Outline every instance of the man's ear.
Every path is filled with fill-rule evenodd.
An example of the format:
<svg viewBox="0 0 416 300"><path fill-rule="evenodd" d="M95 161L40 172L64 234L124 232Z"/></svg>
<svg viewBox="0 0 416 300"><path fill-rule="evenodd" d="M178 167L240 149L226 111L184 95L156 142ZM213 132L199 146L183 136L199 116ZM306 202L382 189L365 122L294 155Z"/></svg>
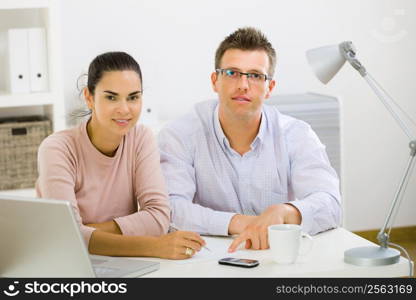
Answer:
<svg viewBox="0 0 416 300"><path fill-rule="evenodd" d="M214 92L218 92L217 89L216 84L218 79L218 75L217 72L213 72L211 75L211 84L214 91Z"/></svg>
<svg viewBox="0 0 416 300"><path fill-rule="evenodd" d="M93 110L94 106L94 99L93 95L92 95L87 87L86 86L83 90L83 94L88 108L92 110Z"/></svg>
<svg viewBox="0 0 416 300"><path fill-rule="evenodd" d="M265 97L265 99L268 99L270 97L273 90L276 84L276 81L274 80L270 80L267 91Z"/></svg>

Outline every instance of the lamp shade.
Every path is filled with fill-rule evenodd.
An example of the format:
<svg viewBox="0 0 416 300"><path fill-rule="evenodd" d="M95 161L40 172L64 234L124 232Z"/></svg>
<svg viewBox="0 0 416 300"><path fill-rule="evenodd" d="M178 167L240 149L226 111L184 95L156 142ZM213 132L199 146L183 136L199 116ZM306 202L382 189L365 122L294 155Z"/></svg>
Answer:
<svg viewBox="0 0 416 300"><path fill-rule="evenodd" d="M325 84L329 82L335 75L344 64L346 60L342 54L340 50L339 45L333 45L312 49L307 51L306 54L307 59L315 74L321 82Z"/></svg>

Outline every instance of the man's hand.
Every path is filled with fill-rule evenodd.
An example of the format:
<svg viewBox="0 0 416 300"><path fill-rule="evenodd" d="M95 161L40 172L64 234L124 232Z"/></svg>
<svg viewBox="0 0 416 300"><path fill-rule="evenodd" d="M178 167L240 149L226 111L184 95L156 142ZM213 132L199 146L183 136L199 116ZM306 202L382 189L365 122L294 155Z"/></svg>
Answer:
<svg viewBox="0 0 416 300"><path fill-rule="evenodd" d="M230 252L234 252L241 243L245 241L245 248L247 249L251 248L256 250L269 248L268 239L268 226L275 224L301 224L301 215L297 208L289 204L277 204L269 207L259 216L244 216L238 215L234 216L230 223L229 230L229 234L239 233L231 229L242 228L239 236L233 241L228 250Z"/></svg>

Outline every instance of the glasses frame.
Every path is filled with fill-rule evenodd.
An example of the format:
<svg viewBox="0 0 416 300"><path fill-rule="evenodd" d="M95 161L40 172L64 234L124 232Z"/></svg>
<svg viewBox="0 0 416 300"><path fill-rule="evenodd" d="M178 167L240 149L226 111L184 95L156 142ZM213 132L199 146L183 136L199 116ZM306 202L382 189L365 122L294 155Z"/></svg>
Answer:
<svg viewBox="0 0 416 300"><path fill-rule="evenodd" d="M254 77L251 75L259 75L264 76L264 82L265 82L272 79L272 77L271 77L266 74L261 73L243 72L232 69L226 68L228 69L219 68L214 70L217 72L215 73L220 73L222 74L226 72L227 71L231 71L235 72L239 74L239 78L240 78L244 75L246 75L248 81L249 79Z"/></svg>

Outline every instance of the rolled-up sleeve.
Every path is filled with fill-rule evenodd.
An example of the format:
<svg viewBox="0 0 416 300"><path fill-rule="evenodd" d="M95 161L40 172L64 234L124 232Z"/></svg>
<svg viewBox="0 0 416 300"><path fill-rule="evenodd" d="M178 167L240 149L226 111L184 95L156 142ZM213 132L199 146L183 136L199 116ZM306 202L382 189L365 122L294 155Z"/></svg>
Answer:
<svg viewBox="0 0 416 300"><path fill-rule="evenodd" d="M139 210L132 214L114 219L124 235L137 235L158 236L167 233L170 221L170 208L167 194L165 181L160 166L160 156L156 141L151 131L146 127L142 141L136 150L136 156L134 182L135 186L135 198L137 199Z"/></svg>
<svg viewBox="0 0 416 300"><path fill-rule="evenodd" d="M301 212L303 230L311 234L315 234L339 226L341 222L342 211L341 204L341 197L339 189L339 180L335 171L331 166L326 153L324 146L309 125L301 121L296 121L287 129L286 138L290 162L290 183L295 199L289 203L293 205Z"/></svg>

